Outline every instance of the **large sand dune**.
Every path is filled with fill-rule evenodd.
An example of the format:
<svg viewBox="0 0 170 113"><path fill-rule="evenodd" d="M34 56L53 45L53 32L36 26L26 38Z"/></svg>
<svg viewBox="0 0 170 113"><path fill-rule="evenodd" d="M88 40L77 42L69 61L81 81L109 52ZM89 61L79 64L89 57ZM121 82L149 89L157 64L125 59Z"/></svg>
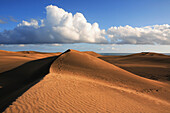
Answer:
<svg viewBox="0 0 170 113"><path fill-rule="evenodd" d="M169 84L141 77L124 70L114 65L104 61L96 57L96 56L74 50L69 50L55 57L50 57L43 59L33 61L29 62L9 71L0 74L1 93L1 97L4 97L5 101L0 100L1 104L5 108L3 112L17 112L22 112L26 113L35 112L44 112L48 113L53 112L107 112L150 112L158 113L162 112L167 113L170 111L170 99L169 95L170 91ZM9 100L5 97L15 97L16 98L11 101L8 104L12 103L12 105L3 104ZM4 92L9 95L5 96L2 92ZM13 89L11 92L7 90L11 88ZM20 93L18 96L18 91Z"/></svg>

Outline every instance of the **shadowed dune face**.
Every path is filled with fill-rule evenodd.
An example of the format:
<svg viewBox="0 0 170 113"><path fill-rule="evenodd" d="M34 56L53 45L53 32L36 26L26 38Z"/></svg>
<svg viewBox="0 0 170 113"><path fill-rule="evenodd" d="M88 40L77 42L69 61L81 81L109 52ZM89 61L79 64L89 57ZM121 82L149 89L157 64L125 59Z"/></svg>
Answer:
<svg viewBox="0 0 170 113"><path fill-rule="evenodd" d="M125 56L104 56L98 57L101 59L117 66L130 72L143 77L155 80L164 81L169 81L170 79L170 57L166 55L154 53L150 53L149 55L142 53L138 53L140 54L136 54Z"/></svg>
<svg viewBox="0 0 170 113"><path fill-rule="evenodd" d="M0 94L5 98L0 101L5 107L5 113L20 112L28 113L31 112L130 112L128 113L135 112L161 112L168 113L170 110L170 97L168 96L170 92L169 85L165 83L157 81L147 79L136 75L124 70L112 64L102 60L92 55L74 50L69 50L55 57L51 57L39 60L32 61L18 67L12 70L5 72L1 73L0 77L0 81L2 88L0 91L5 92L5 93ZM9 102L8 105L12 102L13 101L12 105L8 107L6 102ZM11 99L11 97L15 97L15 99ZM11 88L13 90L6 90ZM4 95L6 92L8 95ZM6 101L10 99L10 102Z"/></svg>
<svg viewBox="0 0 170 113"><path fill-rule="evenodd" d="M49 70L51 63L58 57L56 56L52 57L51 57L43 59L32 61L24 64L18 67L8 71L1 73L0 74L0 87L1 85L0 92L0 111L2 111L14 100L20 95L25 92L28 88L35 84L38 80L42 79L45 75L49 73Z"/></svg>
<svg viewBox="0 0 170 113"><path fill-rule="evenodd" d="M0 50L0 73L7 71L23 64L29 61L36 60L36 59L40 59L48 57L55 56L55 55L57 56L61 54L62 53L57 52L59 53L46 53L31 51L25 51L15 52Z"/></svg>

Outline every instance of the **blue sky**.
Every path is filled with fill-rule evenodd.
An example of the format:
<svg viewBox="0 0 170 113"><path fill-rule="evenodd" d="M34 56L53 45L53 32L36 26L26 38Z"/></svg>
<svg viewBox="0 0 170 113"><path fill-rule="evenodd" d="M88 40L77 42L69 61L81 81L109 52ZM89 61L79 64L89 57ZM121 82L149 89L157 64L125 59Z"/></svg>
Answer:
<svg viewBox="0 0 170 113"><path fill-rule="evenodd" d="M128 25L132 27L141 27L157 25L170 24L170 0L0 0L0 32L2 32L6 29L7 30L12 30L20 23L24 20L30 22L31 19L34 19L40 22L40 20L46 18L46 6L51 5L51 4L58 7L63 9L68 12L70 12L74 15L78 12L82 13L88 22L92 24L96 22L99 24L100 29L104 29L107 31L110 27L115 26L119 27L120 26L124 26ZM76 44L81 47L85 49L79 49L84 50L90 49L99 52L136 52L140 52L145 50L147 51L147 48L151 48L149 51L166 52L170 52L170 48L167 44L164 46L165 42L162 42L161 45L153 45L148 43L149 39L144 45L134 45L138 43L138 41L134 44L130 42L126 42L130 40L125 40L123 45L114 44L114 46L117 50L112 48L109 44L107 46L113 49L104 50L101 44ZM36 50L32 46L26 45L28 46L19 46L12 49L8 46L2 46L5 44L1 44L0 49L11 50L20 50L28 48L31 50ZM61 51L67 48L74 48L75 44L69 44L65 47L63 43L59 50ZM118 51L118 48L123 48L123 46L127 50L121 49ZM39 45L41 52L44 45L42 45L42 49ZM51 48L49 47L49 51L54 51ZM112 35L113 31L108 35ZM137 48L134 51L134 46ZM139 43L145 43L144 41ZM48 51L47 49L43 51ZM45 45L50 46L52 45Z"/></svg>
<svg viewBox="0 0 170 113"><path fill-rule="evenodd" d="M29 20L33 18L36 19L40 19L45 18L45 7L48 5L55 5L64 9L69 12L72 12L74 15L77 11L78 12L82 13L90 23L98 22L100 24L100 28L105 29L106 29L112 26L120 26L130 25L134 27L138 27L150 25L161 24L170 24L169 17L170 19L170 1L168 0L1 0L0 3L0 13L1 19L10 16L14 17L18 22L18 23L22 21L23 20ZM1 30L14 28L14 27L18 24L13 22L7 21L10 23L6 24L1 24Z"/></svg>

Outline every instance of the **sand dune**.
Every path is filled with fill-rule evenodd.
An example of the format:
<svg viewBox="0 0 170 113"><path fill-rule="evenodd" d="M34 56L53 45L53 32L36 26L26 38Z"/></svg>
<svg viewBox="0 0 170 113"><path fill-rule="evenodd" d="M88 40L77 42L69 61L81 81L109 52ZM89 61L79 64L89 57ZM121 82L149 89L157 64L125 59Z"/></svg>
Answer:
<svg viewBox="0 0 170 113"><path fill-rule="evenodd" d="M103 56L99 57L99 58L104 60L119 67L140 76L151 79L155 80L164 81L169 81L170 79L170 56L165 55L156 53L136 53L138 54L134 54L125 56Z"/></svg>
<svg viewBox="0 0 170 113"><path fill-rule="evenodd" d="M126 56L168 56L160 53L148 52L140 52L142 53L138 53L129 55Z"/></svg>
<svg viewBox="0 0 170 113"><path fill-rule="evenodd" d="M40 59L52 56L56 56L61 54L60 52L54 53L45 53L41 52L29 51L23 51L25 52L21 51L17 52L8 51L0 50L0 73L6 71L7 71L23 64L29 61L36 60L36 59Z"/></svg>
<svg viewBox="0 0 170 113"><path fill-rule="evenodd" d="M55 54L53 55L59 54L57 55L61 54L61 52L53 53L42 52L32 51L18 51L17 53L32 54Z"/></svg>
<svg viewBox="0 0 170 113"><path fill-rule="evenodd" d="M13 101L20 95L24 92L30 87L47 74L48 74L51 63L58 57L50 57L48 58L42 59L29 62L22 65L18 67L0 74L0 106L0 110L3 110Z"/></svg>
<svg viewBox="0 0 170 113"><path fill-rule="evenodd" d="M83 53L86 53L95 57L99 57L103 55L101 55L92 51L83 51Z"/></svg>
<svg viewBox="0 0 170 113"><path fill-rule="evenodd" d="M32 61L25 64L13 70L6 72L0 74L0 81L2 88L1 92L5 86L11 87L14 84L21 90L23 94L17 98L16 95L16 101L13 101L12 105L6 108L4 112L22 112L26 113L35 112L86 112L131 112L150 112L158 113L162 112L167 113L170 111L170 99L169 95L170 91L169 84L141 77L129 72L122 69L114 65L104 61L92 55L74 50L69 50L55 57L51 57L39 60ZM21 84L25 85L25 86L30 85L25 89L20 88ZM27 85L20 81L28 80ZM19 78L13 81L13 77ZM1 100L2 105L5 102ZM17 92L15 92L9 96L11 96ZM40 78L44 78L40 81L39 80ZM12 73L16 73L13 76ZM7 82L10 80L12 82ZM30 69L28 68L33 67Z"/></svg>

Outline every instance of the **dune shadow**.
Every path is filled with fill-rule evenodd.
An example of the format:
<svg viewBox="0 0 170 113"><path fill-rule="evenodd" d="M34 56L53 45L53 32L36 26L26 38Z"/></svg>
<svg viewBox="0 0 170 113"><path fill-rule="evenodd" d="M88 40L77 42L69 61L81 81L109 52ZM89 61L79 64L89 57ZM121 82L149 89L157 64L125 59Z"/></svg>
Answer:
<svg viewBox="0 0 170 113"><path fill-rule="evenodd" d="M25 92L30 88L37 83L44 77L49 73L49 71L50 67L54 60L58 58L60 56L52 56L54 57L50 57L41 59L28 62L11 70L1 73L0 74L0 112L3 112L8 106L12 104L13 100L14 101Z"/></svg>

